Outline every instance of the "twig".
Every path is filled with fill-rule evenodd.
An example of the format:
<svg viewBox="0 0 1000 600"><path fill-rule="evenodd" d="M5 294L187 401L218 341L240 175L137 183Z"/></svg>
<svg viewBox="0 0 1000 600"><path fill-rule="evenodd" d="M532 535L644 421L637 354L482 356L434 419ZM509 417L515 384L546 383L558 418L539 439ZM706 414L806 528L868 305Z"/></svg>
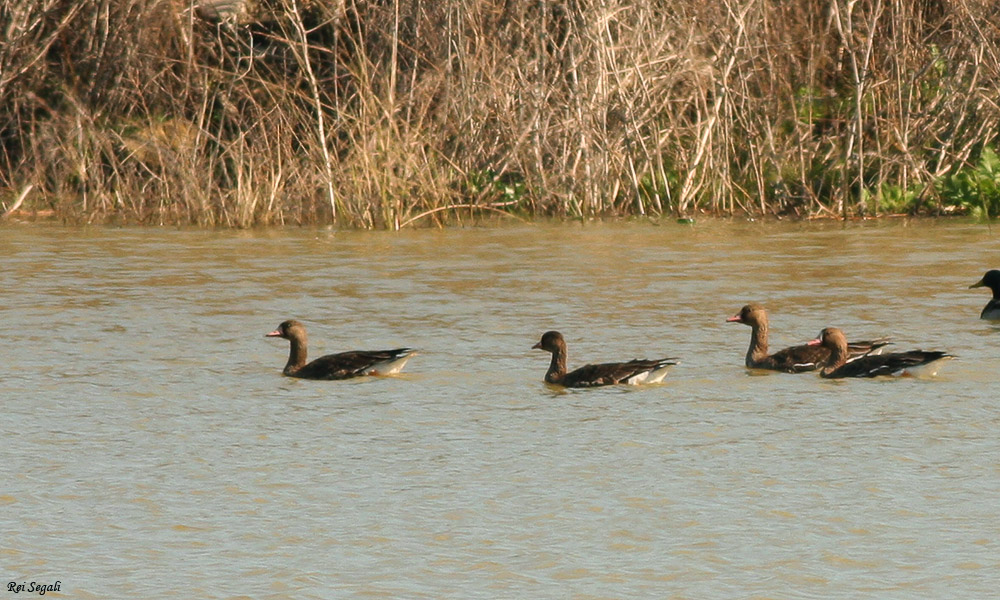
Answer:
<svg viewBox="0 0 1000 600"><path fill-rule="evenodd" d="M29 184L20 194L17 199L11 207L4 211L2 215L0 215L0 219L3 219L7 217L19 208L28 194L30 193L34 186L33 184Z"/></svg>
<svg viewBox="0 0 1000 600"><path fill-rule="evenodd" d="M463 204L456 204L439 207L426 211L408 219L401 223L395 228L400 229L422 218L441 211L467 208L470 209L478 209L492 211L518 220L525 224L527 221L506 211L496 208L496 206L507 206L515 203L504 203L496 205L482 205L465 203Z"/></svg>
<svg viewBox="0 0 1000 600"><path fill-rule="evenodd" d="M309 56L310 46L300 10L297 1L292 0L291 9L294 15L293 23L296 29L301 47L300 54L295 54L307 76L315 108L316 128L317 139L323 155L328 200L330 205L333 221L337 219L337 206L336 195L333 184L332 160L327 141L327 136L322 99L319 83L312 66L311 60Z"/></svg>

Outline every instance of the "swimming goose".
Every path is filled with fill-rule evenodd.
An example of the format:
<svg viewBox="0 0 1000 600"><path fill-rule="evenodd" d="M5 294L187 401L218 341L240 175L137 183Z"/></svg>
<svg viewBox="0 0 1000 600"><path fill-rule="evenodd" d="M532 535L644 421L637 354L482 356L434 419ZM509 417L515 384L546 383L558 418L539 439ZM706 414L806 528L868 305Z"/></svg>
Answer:
<svg viewBox="0 0 1000 600"><path fill-rule="evenodd" d="M766 310L762 305L752 303L743 307L739 313L731 317L727 318L727 322L737 322L745 324L752 328L750 345L746 355L745 364L748 368L763 369L794 373L812 371L824 365L829 358L831 353L828 348L821 346L811 346L806 344L789 347L770 355L768 353L768 320ZM882 352L881 348L890 343L886 337L870 341L861 341L850 343L848 347L848 361L869 354Z"/></svg>
<svg viewBox="0 0 1000 600"><path fill-rule="evenodd" d="M937 374L940 360L955 358L951 355L938 351L925 351L919 350L863 356L847 363L848 345L844 333L839 329L831 327L822 330L818 338L808 343L814 346L828 348L831 352L830 362L820 370L820 375L825 378L896 376L910 375L917 376L933 376Z"/></svg>
<svg viewBox="0 0 1000 600"><path fill-rule="evenodd" d="M668 367L677 364L675 357L656 360L645 360L637 359L626 362L595 364L586 365L567 373L567 348L562 334L556 331L549 331L531 348L546 350L552 354L551 362L545 377L546 382L567 387L591 387L618 384L632 385L658 383L666 376Z"/></svg>
<svg viewBox="0 0 1000 600"><path fill-rule="evenodd" d="M283 370L283 375L299 378L321 380L337 380L369 375L391 375L401 371L409 358L415 354L416 350L405 348L377 351L351 351L323 356L307 364L307 336L305 327L301 322L294 320L286 320L275 330L264 337L280 337L290 340L290 353L288 361Z"/></svg>
<svg viewBox="0 0 1000 600"><path fill-rule="evenodd" d="M988 270L980 281L970 286L970 288L989 287L992 291L992 299L987 303L982 312L980 318L986 320L1000 320L1000 270Z"/></svg>

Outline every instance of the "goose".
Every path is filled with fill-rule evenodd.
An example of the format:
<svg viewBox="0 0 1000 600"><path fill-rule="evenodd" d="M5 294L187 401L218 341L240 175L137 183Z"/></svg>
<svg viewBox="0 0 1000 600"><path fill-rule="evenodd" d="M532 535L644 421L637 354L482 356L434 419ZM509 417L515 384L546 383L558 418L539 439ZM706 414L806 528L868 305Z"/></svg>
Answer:
<svg viewBox="0 0 1000 600"><path fill-rule="evenodd" d="M768 319L766 310L762 305L752 303L744 306L738 314L728 318L726 322L737 322L745 324L752 328L750 345L746 355L745 364L747 368L774 370L790 373L797 373L815 370L826 363L831 353L828 348L821 346L812 346L805 344L789 347L772 354L768 355ZM886 337L874 340L853 342L848 345L848 362L861 356L880 353L883 347L890 343Z"/></svg>
<svg viewBox="0 0 1000 600"><path fill-rule="evenodd" d="M319 380L338 380L370 375L391 375L400 372L406 363L417 351L410 348L401 348L390 350L368 351L349 351L320 357L311 362L307 362L307 333L304 325L296 320L286 320L279 325L277 329L265 335L265 337L278 337L290 340L290 352L288 361L283 370L283 374L290 377Z"/></svg>
<svg viewBox="0 0 1000 600"><path fill-rule="evenodd" d="M549 351L552 355L551 363L545 377L546 382L567 387L591 387L618 384L632 385L658 383L666 376L668 367L677 364L676 358L665 358L657 360L645 360L637 359L626 362L621 362L586 365L567 373L567 348L563 335L557 331L548 331L542 335L541 340L531 348Z"/></svg>
<svg viewBox="0 0 1000 600"><path fill-rule="evenodd" d="M825 378L874 377L882 375L895 376L911 375L916 376L935 376L939 367L939 361L955 357L944 352L915 350L904 352L896 352L877 355L866 355L849 362L847 361L848 345L846 337L841 329L829 327L822 330L817 338L809 342L809 345L828 348L831 352L831 357L827 365L820 370L820 375Z"/></svg>
<svg viewBox="0 0 1000 600"><path fill-rule="evenodd" d="M982 287L987 287L992 290L992 298L986 305L981 313L980 318L984 320L1000 320L1000 270L988 270L980 281L970 286L970 289Z"/></svg>

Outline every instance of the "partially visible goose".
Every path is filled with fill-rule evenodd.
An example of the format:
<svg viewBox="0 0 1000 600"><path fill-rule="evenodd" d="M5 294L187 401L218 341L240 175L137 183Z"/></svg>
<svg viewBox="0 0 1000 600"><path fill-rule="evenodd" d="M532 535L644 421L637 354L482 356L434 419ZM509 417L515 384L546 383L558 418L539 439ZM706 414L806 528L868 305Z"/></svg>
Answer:
<svg viewBox="0 0 1000 600"><path fill-rule="evenodd" d="M1000 320L1000 270L988 270L980 281L970 286L970 288L988 287L992 292L992 298L983 309L980 318L986 320Z"/></svg>
<svg viewBox="0 0 1000 600"><path fill-rule="evenodd" d="M323 356L307 364L307 336L305 327L301 322L294 320L286 320L275 330L264 337L280 337L290 340L290 355L282 374L287 376L307 379L326 380L337 380L369 375L391 375L399 372L416 350L405 348L377 351L351 351Z"/></svg>
<svg viewBox="0 0 1000 600"><path fill-rule="evenodd" d="M862 356L851 362L847 362L848 345L845 334L839 329L831 327L822 330L818 338L808 343L814 346L828 348L831 352L830 363L819 372L823 378L830 378L892 376L912 375L917 376L936 376L940 360L955 358L951 355L938 351L925 351L919 350Z"/></svg>
<svg viewBox="0 0 1000 600"><path fill-rule="evenodd" d="M567 387L591 387L618 384L632 385L658 383L666 376L667 368L678 363L675 358L665 358L657 360L647 360L637 359L626 362L595 364L586 365L571 372L567 372L567 348L562 334L556 331L548 331L542 335L542 339L531 348L546 350L552 354L551 362L545 377L546 382Z"/></svg>
<svg viewBox="0 0 1000 600"><path fill-rule="evenodd" d="M763 369L794 373L812 371L824 365L830 357L830 350L825 347L805 344L789 347L770 355L768 353L768 320L766 310L762 305L752 303L743 307L739 313L731 317L727 318L727 322L739 322L752 327L751 339L744 363L748 368ZM850 343L848 347L848 362L861 356L880 353L881 348L891 343L886 337L870 341L861 341Z"/></svg>

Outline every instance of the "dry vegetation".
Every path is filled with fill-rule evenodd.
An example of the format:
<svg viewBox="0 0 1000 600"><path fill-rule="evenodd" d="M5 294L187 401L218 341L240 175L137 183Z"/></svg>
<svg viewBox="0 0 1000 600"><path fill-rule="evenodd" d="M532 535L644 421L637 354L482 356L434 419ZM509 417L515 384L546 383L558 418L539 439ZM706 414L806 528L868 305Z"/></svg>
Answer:
<svg viewBox="0 0 1000 600"><path fill-rule="evenodd" d="M571 0L547 2L502 0L326 0L0 0L4 39L0 53L0 210L49 210L65 220L246 226L275 223L334 222L341 226L385 228L438 223L504 213L522 217L726 214L867 215L896 210L938 212L946 203L939 182L972 166L1000 140L1000 22L994 0Z"/></svg>

